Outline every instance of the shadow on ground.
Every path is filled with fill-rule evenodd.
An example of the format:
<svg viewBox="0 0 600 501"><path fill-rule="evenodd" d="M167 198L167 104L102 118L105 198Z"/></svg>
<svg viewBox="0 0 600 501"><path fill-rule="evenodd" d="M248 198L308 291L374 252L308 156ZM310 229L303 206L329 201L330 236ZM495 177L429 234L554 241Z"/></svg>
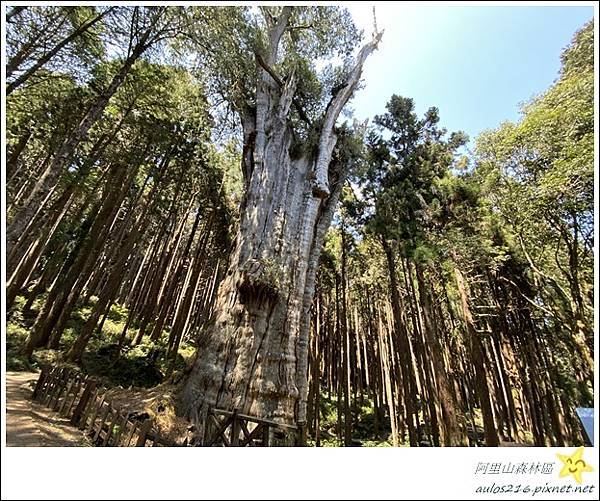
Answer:
<svg viewBox="0 0 600 501"><path fill-rule="evenodd" d="M38 377L38 373L26 372L6 372L6 445L12 447L66 447L89 446L89 442L79 430L71 425L67 419L31 400L33 386Z"/></svg>

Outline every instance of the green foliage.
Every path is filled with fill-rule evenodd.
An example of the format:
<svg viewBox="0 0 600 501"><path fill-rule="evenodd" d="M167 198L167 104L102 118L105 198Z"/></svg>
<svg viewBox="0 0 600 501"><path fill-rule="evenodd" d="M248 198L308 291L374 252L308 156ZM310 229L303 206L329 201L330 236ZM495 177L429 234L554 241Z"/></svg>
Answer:
<svg viewBox="0 0 600 501"><path fill-rule="evenodd" d="M282 12L282 7L263 7L258 9L223 7L216 8L196 7L185 9L183 15L187 17L189 33L186 39L176 41L176 49L183 53L193 53L198 61L199 70L217 95L223 96L239 113L253 107L257 81L256 54L266 59L268 44L268 32ZM322 113L331 96L332 91L349 68L352 53L362 38L347 10L336 6L295 6L291 13L289 25L282 38L277 62L272 68L283 81L294 71L298 77L297 100L311 120L316 120ZM305 134L307 125L298 120L298 131ZM338 58L342 63L335 68L326 62Z"/></svg>
<svg viewBox="0 0 600 501"><path fill-rule="evenodd" d="M127 319L128 312L126 308L113 304L104 325L102 335L93 338L88 349L84 355L80 369L85 373L98 378L107 386L138 387L150 388L163 382L169 364L164 338L155 343L146 338L138 345L134 347L125 346L121 355L117 357L117 342ZM65 364L60 350L36 350L31 362L20 353L29 331L33 320L40 306L41 300L35 302L31 312L23 312L26 298L18 295L7 325L7 371L29 371L38 370L43 364ZM90 303L77 307L61 340L61 349L70 346L80 332L97 298L92 297ZM179 351L173 371L181 371L187 366L185 361L193 355L193 347L183 343ZM133 328L129 335L135 335Z"/></svg>
<svg viewBox="0 0 600 501"><path fill-rule="evenodd" d="M387 419L379 424L380 428L378 434L376 433L375 412L372 400L365 398L362 404L358 401L353 401L351 410L353 418L352 438L354 446L371 447L391 447L392 443L388 438L391 432ZM343 440L338 439L338 397L333 393L330 397L325 390L321 390L320 401L320 447L338 447L343 445ZM308 445L316 446L315 436L309 436Z"/></svg>
<svg viewBox="0 0 600 501"><path fill-rule="evenodd" d="M471 187L450 171L457 161L457 152L466 142L466 137L462 132L452 133L446 138L447 130L438 128L439 116L437 108L431 107L421 119L415 113L412 99L394 95L387 104L387 113L374 118L379 129L371 130L367 137L367 146L362 166L355 170L355 181L361 185L362 199L356 206L357 222L365 226L365 231L389 242L394 242L403 254L424 263L439 259L439 237L451 218L456 221L462 215L458 214L465 202L477 203ZM464 159L460 156L459 161L464 165Z"/></svg>
<svg viewBox="0 0 600 501"><path fill-rule="evenodd" d="M556 331L561 331L565 343L570 343L574 332L582 327L588 345L592 347L593 253L594 114L593 21L589 21L575 36L570 46L563 51L560 77L548 90L524 106L522 119L517 124L506 123L496 130L487 132L478 139L474 181L480 184L493 212L504 222L505 237L516 247L521 259L533 262L532 278L539 286L534 293L537 301L553 314L549 320ZM566 291L569 299L564 301Z"/></svg>
<svg viewBox="0 0 600 501"><path fill-rule="evenodd" d="M411 293L417 302L425 290L435 303L436 331L451 359L458 353L469 350L460 295L455 280L456 269L466 276L467 294L478 335L484 344L508 338L523 346L516 364L547 369L548 388L573 405L591 405L591 351L593 344L593 95L593 22L583 27L563 54L563 67L555 84L523 107L523 118L517 123L503 123L497 130L484 132L477 140L476 154L468 158L460 152L467 139L462 132L450 134L439 126L439 111L432 107L420 118L411 99L392 95L385 114L375 117L376 126L368 131L349 185L345 188L335 226L328 232L319 272L320 294L336 297L336 320L345 251L348 308L359 310L361 330L372 330L372 322L389 303L391 274L383 252L386 246L393 250L403 317L413 341L422 334L410 322L418 323ZM470 430L472 440L482 441L483 423L480 408L471 415L459 413L457 421ZM353 439L372 417L367 409L353 410ZM337 426L336 408L323 407L324 428ZM420 269L423 277L420 285L410 271ZM378 340L362 332L368 342L377 347ZM373 426L366 425L364 438L369 438ZM532 443L531 432L520 438ZM551 353L542 354L545 345Z"/></svg>

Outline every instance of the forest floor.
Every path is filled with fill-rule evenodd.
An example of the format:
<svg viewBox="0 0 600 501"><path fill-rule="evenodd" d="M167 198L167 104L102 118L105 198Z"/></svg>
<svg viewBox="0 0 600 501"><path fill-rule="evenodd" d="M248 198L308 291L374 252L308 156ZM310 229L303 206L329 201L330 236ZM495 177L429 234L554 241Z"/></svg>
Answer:
<svg viewBox="0 0 600 501"><path fill-rule="evenodd" d="M6 372L6 445L13 447L68 447L87 446L91 445L82 433L70 424L68 419L62 417L57 413L46 408L31 399L34 384L40 374L33 372L11 372Z"/></svg>

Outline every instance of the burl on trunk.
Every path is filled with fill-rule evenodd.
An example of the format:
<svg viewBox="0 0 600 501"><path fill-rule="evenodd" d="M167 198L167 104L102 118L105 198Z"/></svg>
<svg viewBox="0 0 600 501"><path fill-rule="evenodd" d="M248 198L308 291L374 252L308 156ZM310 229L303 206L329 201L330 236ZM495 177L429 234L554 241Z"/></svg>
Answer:
<svg viewBox="0 0 600 501"><path fill-rule="evenodd" d="M377 46L382 33L362 48L344 86L331 98L317 130L318 144L316 151L299 156L291 154L293 131L289 115L296 88L294 73L282 82L271 69L277 60L277 48L288 23L290 8L286 7L269 28L270 48L266 58L256 57L259 73L255 108L241 111L244 139L243 171L246 184L245 199L242 208L240 225L226 275L219 288L211 326L201 335L196 359L183 389L182 400L184 410L195 423L202 425L209 405L288 423L305 420L306 407L309 312L313 297L316 269L324 234L329 226L348 169L341 151L334 152L337 140L335 122L359 81L364 61Z"/></svg>

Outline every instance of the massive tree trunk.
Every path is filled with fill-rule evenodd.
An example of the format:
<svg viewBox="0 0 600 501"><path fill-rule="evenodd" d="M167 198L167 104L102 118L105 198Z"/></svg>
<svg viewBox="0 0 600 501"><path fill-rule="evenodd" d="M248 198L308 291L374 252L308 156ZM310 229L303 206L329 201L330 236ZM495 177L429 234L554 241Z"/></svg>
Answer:
<svg viewBox="0 0 600 501"><path fill-rule="evenodd" d="M203 423L209 405L230 409L287 423L306 420L309 313L313 297L317 264L324 234L330 223L348 167L339 151L334 155L337 135L334 129L336 119L357 85L365 59L376 48L380 35L362 48L345 87L331 99L321 123L317 152L307 152L299 157L291 154L293 131L289 116L296 85L294 73L284 82L277 82L268 69L276 63L279 42L287 26L291 8L286 6L269 28L269 51L259 67L255 109L242 113L245 143L242 167L246 183L246 192L235 247L229 261L228 271L219 288L211 325L199 339L197 356L182 393L183 410L198 424Z"/></svg>

